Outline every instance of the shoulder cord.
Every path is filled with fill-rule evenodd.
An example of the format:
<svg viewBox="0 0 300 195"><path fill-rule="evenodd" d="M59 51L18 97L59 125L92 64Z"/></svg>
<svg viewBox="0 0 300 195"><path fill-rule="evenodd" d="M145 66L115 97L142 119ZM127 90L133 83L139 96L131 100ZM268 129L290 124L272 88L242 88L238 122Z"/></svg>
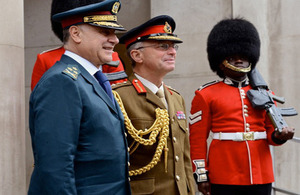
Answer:
<svg viewBox="0 0 300 195"><path fill-rule="evenodd" d="M138 169L129 171L129 175L131 176L135 175L139 175L148 171L154 167L160 160L161 154L164 149L165 161L165 172L167 172L167 157L168 155L167 138L169 135L169 118L168 111L165 109L156 108L155 111L156 115L156 119L153 124L149 129L139 130L135 129L130 120L126 112L123 104L121 98L117 92L113 90L114 96L120 107L124 117L126 129L131 136L138 144L148 145L152 145L156 142L156 138L160 133L158 140L158 144L156 150L152 159L150 163L143 167ZM148 139L143 138L143 134L144 135L150 134ZM134 150L137 148L136 146Z"/></svg>

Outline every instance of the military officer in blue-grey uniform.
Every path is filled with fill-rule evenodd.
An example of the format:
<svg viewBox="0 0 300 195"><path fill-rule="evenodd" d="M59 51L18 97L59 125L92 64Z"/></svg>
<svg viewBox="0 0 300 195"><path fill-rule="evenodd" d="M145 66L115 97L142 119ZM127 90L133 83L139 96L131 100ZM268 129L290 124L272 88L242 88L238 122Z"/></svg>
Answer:
<svg viewBox="0 0 300 195"><path fill-rule="evenodd" d="M175 29L175 22L172 17L165 15L160 15L129 31L120 38L120 43L124 43L127 48L128 54L132 62L133 74L129 76L129 82L124 83L113 86L117 100L121 107L125 120L126 127L128 134L127 138L130 149L130 180L132 194L179 195L195 195L194 182L190 158L189 137L185 112L185 103L181 95L175 90L164 84L163 79L166 74L174 70L175 64L176 52L179 44L183 41L173 33Z"/></svg>
<svg viewBox="0 0 300 195"><path fill-rule="evenodd" d="M53 19L61 22L63 28L65 53L57 63L43 75L31 95L30 100L30 114L29 119L35 165L32 175L28 195L44 195L65 194L124 195L131 194L129 183L128 167L129 157L124 128L124 119L120 109L112 95L111 89L101 71L101 65L111 61L114 47L119 41L115 34L115 30L124 30L123 26L117 23L117 14L121 5L119 0L91 0L87 1L75 0L62 0L56 2L61 4L61 11L54 15Z"/></svg>

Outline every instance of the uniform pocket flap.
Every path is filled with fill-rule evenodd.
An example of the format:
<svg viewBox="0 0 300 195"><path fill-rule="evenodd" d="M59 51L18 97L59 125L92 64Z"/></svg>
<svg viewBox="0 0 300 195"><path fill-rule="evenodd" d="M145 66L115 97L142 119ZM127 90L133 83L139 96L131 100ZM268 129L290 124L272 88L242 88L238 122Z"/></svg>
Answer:
<svg viewBox="0 0 300 195"><path fill-rule="evenodd" d="M134 194L140 195L149 194L153 194L155 190L155 185L154 187L155 179L153 178L149 178L151 179L136 180L130 181L130 183L133 195Z"/></svg>

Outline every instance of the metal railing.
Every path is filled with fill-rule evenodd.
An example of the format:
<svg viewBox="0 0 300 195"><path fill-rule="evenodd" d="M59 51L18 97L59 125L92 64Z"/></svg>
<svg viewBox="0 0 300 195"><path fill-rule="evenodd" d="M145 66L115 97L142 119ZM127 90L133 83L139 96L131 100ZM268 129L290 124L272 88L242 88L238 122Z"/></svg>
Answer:
<svg viewBox="0 0 300 195"><path fill-rule="evenodd" d="M272 193L275 195L276 195L276 192L280 192L288 195L300 195L300 193L297 193L286 190L281 188L273 187L274 192Z"/></svg>
<svg viewBox="0 0 300 195"><path fill-rule="evenodd" d="M298 143L300 143L300 138L294 137L293 138L291 141Z"/></svg>
<svg viewBox="0 0 300 195"><path fill-rule="evenodd" d="M275 186L271 187L273 188L273 195L276 195L276 192L280 192L288 195L300 195L300 193L296 193L285 189L279 188ZM295 142L297 143L300 143L300 138L295 137L294 136L292 140L289 140Z"/></svg>

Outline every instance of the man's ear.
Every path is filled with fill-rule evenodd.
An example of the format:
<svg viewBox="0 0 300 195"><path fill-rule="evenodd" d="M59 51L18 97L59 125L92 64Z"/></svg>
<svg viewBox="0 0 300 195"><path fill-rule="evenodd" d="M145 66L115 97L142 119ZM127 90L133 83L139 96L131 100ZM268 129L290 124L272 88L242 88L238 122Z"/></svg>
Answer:
<svg viewBox="0 0 300 195"><path fill-rule="evenodd" d="M69 30L70 38L76 43L80 43L81 41L81 30L79 26L74 26L76 25L72 26L69 28Z"/></svg>
<svg viewBox="0 0 300 195"><path fill-rule="evenodd" d="M142 63L143 61L143 53L138 50L131 50L130 53L132 59L137 63Z"/></svg>

